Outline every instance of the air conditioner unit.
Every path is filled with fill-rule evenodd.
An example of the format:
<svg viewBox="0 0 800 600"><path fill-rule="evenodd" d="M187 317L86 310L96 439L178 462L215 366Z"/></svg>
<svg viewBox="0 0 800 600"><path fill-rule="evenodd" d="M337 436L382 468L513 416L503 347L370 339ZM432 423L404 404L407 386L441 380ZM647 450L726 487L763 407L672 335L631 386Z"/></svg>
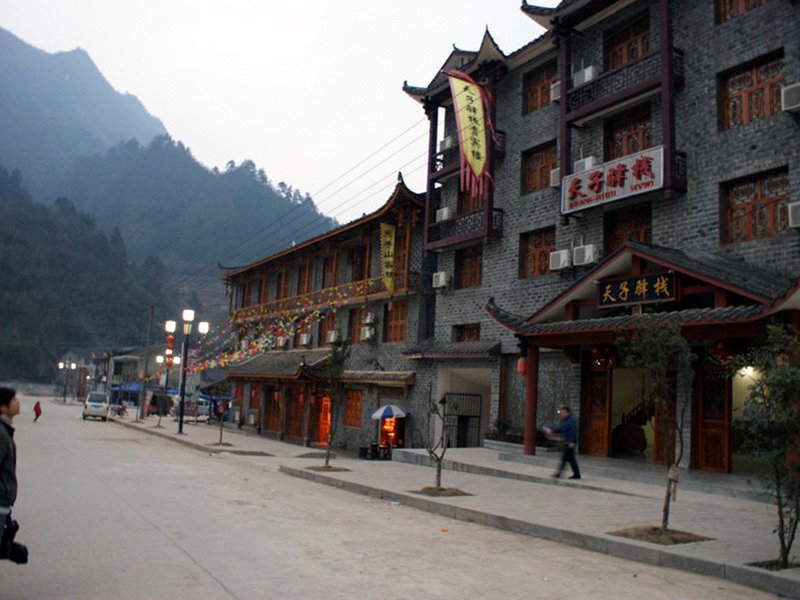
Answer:
<svg viewBox="0 0 800 600"><path fill-rule="evenodd" d="M334 330L330 330L332 331L327 332L327 336L326 338L328 343L332 343L337 342L339 338L338 331Z"/></svg>
<svg viewBox="0 0 800 600"><path fill-rule="evenodd" d="M282 336L280 336L276 338L276 346L280 348L281 348L285 347L287 342L287 338Z"/></svg>
<svg viewBox="0 0 800 600"><path fill-rule="evenodd" d="M571 253L569 249L555 251L550 253L549 264L550 270L553 271L560 270L569 267L571 264Z"/></svg>
<svg viewBox="0 0 800 600"><path fill-rule="evenodd" d="M454 136L446 136L440 141L439 146L439 151L444 152L456 147L457 143L457 138Z"/></svg>
<svg viewBox="0 0 800 600"><path fill-rule="evenodd" d="M375 329L372 327L361 327L360 334L361 341L365 341L373 339L375 335Z"/></svg>
<svg viewBox="0 0 800 600"><path fill-rule="evenodd" d="M433 288L443 288L447 286L449 282L449 276L447 272L441 271L433 274L433 280L432 284Z"/></svg>
<svg viewBox="0 0 800 600"><path fill-rule="evenodd" d="M794 84L782 86L781 95L781 106L783 111L800 112L800 83L796 83Z"/></svg>
<svg viewBox="0 0 800 600"><path fill-rule="evenodd" d="M374 312L367 312L364 316L362 322L362 323L367 324L371 324L375 323L376 317L376 316Z"/></svg>
<svg viewBox="0 0 800 600"><path fill-rule="evenodd" d="M452 217L452 209L448 207L437 209L436 214L436 222L447 220Z"/></svg>
<svg viewBox="0 0 800 600"><path fill-rule="evenodd" d="M550 96L551 102L557 102L560 100L561 92L561 81L557 81L552 83L550 87Z"/></svg>
<svg viewBox="0 0 800 600"><path fill-rule="evenodd" d="M310 334L306 333L302 333L299 337L299 345L305 346L309 345L310 341Z"/></svg>
<svg viewBox="0 0 800 600"><path fill-rule="evenodd" d="M588 244L575 247L573 250L573 264L577 266L591 264L597 261L598 257L597 247L593 244Z"/></svg>
<svg viewBox="0 0 800 600"><path fill-rule="evenodd" d="M592 169L595 165L595 156L589 156L574 162L574 171L577 173L588 170Z"/></svg>
<svg viewBox="0 0 800 600"><path fill-rule="evenodd" d="M550 171L550 187L557 188L561 186L560 168L555 168Z"/></svg>
<svg viewBox="0 0 800 600"><path fill-rule="evenodd" d="M584 84L593 79L597 76L597 70L595 66L591 65L590 66L580 69L573 73L573 78L574 86L579 86Z"/></svg>
<svg viewBox="0 0 800 600"><path fill-rule="evenodd" d="M788 217L789 227L794 228L800 227L800 202L793 202L788 204Z"/></svg>

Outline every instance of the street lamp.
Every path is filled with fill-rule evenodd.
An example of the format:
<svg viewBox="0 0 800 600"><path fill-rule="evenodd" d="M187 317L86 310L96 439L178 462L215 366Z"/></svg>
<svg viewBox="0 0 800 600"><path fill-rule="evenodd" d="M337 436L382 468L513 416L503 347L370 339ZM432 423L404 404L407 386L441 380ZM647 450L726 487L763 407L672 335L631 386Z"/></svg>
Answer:
<svg viewBox="0 0 800 600"><path fill-rule="evenodd" d="M62 391L63 403L66 404L67 377L67 366L65 362L61 361L58 364L58 369L64 372L64 379Z"/></svg>
<svg viewBox="0 0 800 600"><path fill-rule="evenodd" d="M188 358L188 352L191 339L192 328L195 317L195 311L191 309L184 309L182 312L182 320L183 338L181 358L178 417L179 419L178 434L183 434L183 425L185 402L186 374ZM208 334L209 326L208 322L198 322L198 332L202 335ZM173 332L177 324L173 321L167 321L167 331L171 333L168 327L172 327Z"/></svg>

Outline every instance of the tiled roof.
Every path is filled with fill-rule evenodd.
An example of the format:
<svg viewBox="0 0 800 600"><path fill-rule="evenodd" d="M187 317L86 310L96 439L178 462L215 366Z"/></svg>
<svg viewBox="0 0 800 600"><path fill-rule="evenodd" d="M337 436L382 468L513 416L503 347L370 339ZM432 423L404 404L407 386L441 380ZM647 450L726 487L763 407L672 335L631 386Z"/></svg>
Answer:
<svg viewBox="0 0 800 600"><path fill-rule="evenodd" d="M498 355L502 344L498 341L471 341L469 342L438 343L430 342L407 348L403 353L406 358L413 359L453 359L486 358Z"/></svg>
<svg viewBox="0 0 800 600"><path fill-rule="evenodd" d="M290 377L298 375L305 362L305 370L321 376L325 375L323 367L332 352L328 349L308 350L271 351L258 355L246 362L230 368L226 370L228 377L252 376L271 377Z"/></svg>
<svg viewBox="0 0 800 600"><path fill-rule="evenodd" d="M408 386L413 385L416 375L414 371L390 371L368 370L345 370L342 376L342 380L352 383L369 383L377 385L392 386Z"/></svg>

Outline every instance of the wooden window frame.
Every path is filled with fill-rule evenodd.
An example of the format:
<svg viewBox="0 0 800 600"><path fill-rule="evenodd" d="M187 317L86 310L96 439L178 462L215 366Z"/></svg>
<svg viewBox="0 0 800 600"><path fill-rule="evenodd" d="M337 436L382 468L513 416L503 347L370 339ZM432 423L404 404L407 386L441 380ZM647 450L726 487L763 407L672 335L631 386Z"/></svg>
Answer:
<svg viewBox="0 0 800 600"><path fill-rule="evenodd" d="M550 175L551 171L559 166L558 160L557 145L554 141L528 150L522 153L521 193L522 195L539 191L549 188L550 183Z"/></svg>
<svg viewBox="0 0 800 600"><path fill-rule="evenodd" d="M606 213L604 220L604 253L608 256L618 249L632 238L637 241L648 243L652 241L652 208L650 203L643 203Z"/></svg>
<svg viewBox="0 0 800 600"><path fill-rule="evenodd" d="M768 0L718 0L717 5L717 22L722 23L727 21L766 4Z"/></svg>
<svg viewBox="0 0 800 600"><path fill-rule="evenodd" d="M351 272L351 281L354 282L366 280L369 276L369 267L367 246L364 244L360 244L352 247L348 250L350 256Z"/></svg>
<svg viewBox="0 0 800 600"><path fill-rule="evenodd" d="M408 301L394 301L386 305L384 323L384 341L388 343L405 341L408 317Z"/></svg>
<svg viewBox="0 0 800 600"><path fill-rule="evenodd" d="M297 291L298 295L303 295L311 292L312 278L312 265L310 261L305 261L299 265L298 272L298 280Z"/></svg>
<svg viewBox="0 0 800 600"><path fill-rule="evenodd" d="M549 227L521 234L520 249L520 278L532 278L550 275L549 260L550 253L556 250L555 240L556 232L555 227Z"/></svg>
<svg viewBox="0 0 800 600"><path fill-rule="evenodd" d="M482 265L482 259L483 249L482 245L474 245L469 247L457 250L455 254L455 289L461 289L481 287Z"/></svg>
<svg viewBox="0 0 800 600"><path fill-rule="evenodd" d="M458 196L457 213L460 215L468 214L481 211L484 207L484 200L483 196L475 196L459 190Z"/></svg>
<svg viewBox="0 0 800 600"><path fill-rule="evenodd" d="M620 27L612 30L606 34L603 47L604 67L606 71L617 69L638 60L650 52L650 20L648 12L639 15Z"/></svg>
<svg viewBox="0 0 800 600"><path fill-rule="evenodd" d="M724 227L723 232L723 243L732 244L762 239L767 239L779 237L789 232L788 221L789 186L788 173L786 168L760 173L723 184L722 193ZM731 198L738 189L742 191L742 201L731 205ZM744 200L747 186L753 186L753 197ZM740 223L742 235L735 235L734 231ZM736 216L735 212L740 209L744 211L741 217ZM759 217L764 218L764 225L759 228Z"/></svg>
<svg viewBox="0 0 800 600"><path fill-rule="evenodd" d="M725 130L744 126L759 120L770 118L781 112L781 90L785 81L783 57L782 53L763 58L757 62L753 62L731 71L720 77L721 130ZM729 89L737 78L741 81L738 88L733 91ZM737 110L732 109L734 100L741 104ZM760 111L753 112L754 106L760 107ZM751 81L750 85L744 85L748 77Z"/></svg>
<svg viewBox="0 0 800 600"><path fill-rule="evenodd" d="M335 318L333 314L329 313L320 320L318 344L319 347L328 347L331 345L327 338L328 332L335 329Z"/></svg>
<svg viewBox="0 0 800 600"><path fill-rule="evenodd" d="M337 261L335 255L330 255L323 258L323 274L322 289L328 289L336 286L337 272Z"/></svg>
<svg viewBox="0 0 800 600"><path fill-rule="evenodd" d="M283 299L288 297L288 273L286 269L282 269L276 273L276 299Z"/></svg>
<svg viewBox="0 0 800 600"><path fill-rule="evenodd" d="M363 325L363 320L367 311L366 307L357 307L359 308L354 308L349 311L350 327L350 342L354 345L361 344L363 340L361 338L361 328Z"/></svg>
<svg viewBox="0 0 800 600"><path fill-rule="evenodd" d="M345 412L344 423L345 427L358 428L360 429L362 425L363 397L363 390L347 389L346 394Z"/></svg>
<svg viewBox="0 0 800 600"><path fill-rule="evenodd" d="M650 104L646 103L609 118L605 121L606 161L614 160L652 147L653 143L652 132L653 119ZM617 149L618 138L621 146Z"/></svg>
<svg viewBox="0 0 800 600"><path fill-rule="evenodd" d="M552 103L550 92L550 87L554 82L558 80L558 74L557 61L554 59L530 71L523 76L522 114L526 115L546 107Z"/></svg>
<svg viewBox="0 0 800 600"><path fill-rule="evenodd" d="M457 343L461 342L480 341L480 323L471 323L467 324L459 324L453 326L453 342Z"/></svg>

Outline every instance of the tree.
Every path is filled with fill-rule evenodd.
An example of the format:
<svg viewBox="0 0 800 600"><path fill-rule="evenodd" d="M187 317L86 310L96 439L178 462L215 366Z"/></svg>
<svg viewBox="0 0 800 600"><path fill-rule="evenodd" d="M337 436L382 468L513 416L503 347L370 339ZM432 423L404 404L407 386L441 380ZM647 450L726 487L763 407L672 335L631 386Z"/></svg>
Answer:
<svg viewBox="0 0 800 600"><path fill-rule="evenodd" d="M777 563L780 568L787 568L800 517L800 342L797 331L784 326L770 325L768 330L766 343L743 354L731 357L726 361L733 375L740 376L744 368L753 370L756 375L748 389L743 409L744 419L739 426L744 438L742 450L753 457L764 461L766 468L759 476L762 488L775 499L778 522L775 531L779 536L780 553Z"/></svg>
<svg viewBox="0 0 800 600"><path fill-rule="evenodd" d="M431 435L429 421L429 429L426 444L426 449L435 466L435 488L438 490L442 488L441 482L442 476L442 467L445 454L448 446L447 433L444 413L446 406L446 397L444 397L437 403L431 402L429 408L429 415L435 417L438 421L440 428L439 435L434 444L434 436Z"/></svg>
<svg viewBox="0 0 800 600"><path fill-rule="evenodd" d="M667 484L663 507L661 528L667 531L669 523L670 502L675 501L678 481L678 468L684 453L683 434L686 410L692 392L692 364L694 357L687 342L681 335L679 325L661 325L660 326L639 328L619 339L618 345L622 353L625 366L644 369L647 375L646 386L643 390L644 404L656 419L661 428L665 463L667 470ZM674 405L671 382L674 371L677 381L676 394L679 399L680 409Z"/></svg>
<svg viewBox="0 0 800 600"><path fill-rule="evenodd" d="M346 363L350 355L351 350L350 341L338 335L336 341L331 343L331 353L328 363L328 375L331 401L330 408L330 425L325 437L326 447L324 467L328 469L330 460L333 442L335 437L339 420L346 397L342 378Z"/></svg>

